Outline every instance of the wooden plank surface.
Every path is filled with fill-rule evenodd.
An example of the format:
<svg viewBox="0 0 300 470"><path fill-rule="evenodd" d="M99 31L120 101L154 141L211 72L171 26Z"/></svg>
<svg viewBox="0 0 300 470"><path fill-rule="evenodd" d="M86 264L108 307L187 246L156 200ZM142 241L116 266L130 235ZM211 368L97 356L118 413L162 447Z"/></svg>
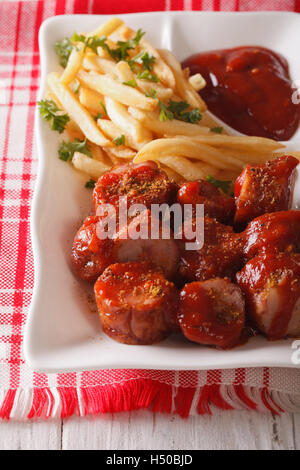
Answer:
<svg viewBox="0 0 300 470"><path fill-rule="evenodd" d="M124 450L139 450L143 449L156 450L185 450L189 449L226 450L234 449L239 450L287 450L300 449L300 415L284 414L279 416L243 411L236 411L224 412L216 409L213 416L198 416L183 420L177 416L155 415L147 411L142 411L84 418L73 417L63 421L33 422L26 423L12 422L0 422L0 450L17 449L60 449L69 450L73 449Z"/></svg>
<svg viewBox="0 0 300 470"><path fill-rule="evenodd" d="M293 429L295 441L294 443L295 447L295 450L300 450L300 414L295 414L291 417L293 417Z"/></svg>
<svg viewBox="0 0 300 470"><path fill-rule="evenodd" d="M46 421L30 422L0 421L0 450L55 450L61 448L62 428L62 424L60 420L53 421L44 422Z"/></svg>

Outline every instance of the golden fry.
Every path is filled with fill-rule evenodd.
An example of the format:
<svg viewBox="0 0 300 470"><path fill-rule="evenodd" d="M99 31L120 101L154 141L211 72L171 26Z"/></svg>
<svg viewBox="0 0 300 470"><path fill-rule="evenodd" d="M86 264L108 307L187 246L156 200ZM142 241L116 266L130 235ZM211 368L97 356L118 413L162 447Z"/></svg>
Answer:
<svg viewBox="0 0 300 470"><path fill-rule="evenodd" d="M203 126L198 126L197 124L193 124L178 120L174 119L161 122L159 118L159 113L142 111L135 108L129 107L128 109L130 114L136 119L141 122L144 126L156 134L160 136L171 136L175 135L192 136L198 136L203 134L207 135L210 131L210 129Z"/></svg>
<svg viewBox="0 0 300 470"><path fill-rule="evenodd" d="M114 61L106 58L100 57L96 55L93 53L88 53L83 60L82 64L83 68L89 71L100 72L98 73L105 74L110 74L115 75L116 73L116 65Z"/></svg>
<svg viewBox="0 0 300 470"><path fill-rule="evenodd" d="M68 85L76 76L81 66L84 56L84 46L83 44L79 44L75 49L74 47L69 57L67 65L60 79L60 80L63 84Z"/></svg>
<svg viewBox="0 0 300 470"><path fill-rule="evenodd" d="M120 18L114 17L113 17L88 34L87 37L92 37L94 36L98 37L105 36L109 36L118 28L124 23Z"/></svg>
<svg viewBox="0 0 300 470"><path fill-rule="evenodd" d="M104 103L104 97L95 91L82 87L80 87L79 94L79 100L82 105L92 111L98 114L100 112L104 113L103 107L100 103Z"/></svg>
<svg viewBox="0 0 300 470"><path fill-rule="evenodd" d="M226 156L223 155L222 151L211 147L207 145L200 144L189 138L183 137L176 137L172 138L158 139L152 141L144 146L138 153L135 159L136 162L148 160L154 160L158 158L158 156L167 156L172 155L180 157L186 157L202 161L215 166L221 169L229 169L227 168L235 169L237 168L241 170L244 166L244 163L232 157Z"/></svg>
<svg viewBox="0 0 300 470"><path fill-rule="evenodd" d="M68 114L71 119L76 123L88 140L98 145L102 146L111 145L111 143L101 132L93 118L88 112L80 103L72 92L65 85L60 82L60 76L56 73L48 74L47 81L48 85L52 93L57 97L63 108Z"/></svg>
<svg viewBox="0 0 300 470"><path fill-rule="evenodd" d="M157 105L157 101L152 98L148 98L136 89L118 82L108 75L104 75L96 74L92 72L88 73L89 72L80 71L78 75L79 80L86 86L102 94L128 106L135 106L142 109L149 110L153 110Z"/></svg>
<svg viewBox="0 0 300 470"><path fill-rule="evenodd" d="M72 159L72 163L74 167L78 170L83 172L96 179L98 179L104 172L109 170L109 166L108 166L103 163L99 161L89 157L86 155L79 152L75 152Z"/></svg>
<svg viewBox="0 0 300 470"><path fill-rule="evenodd" d="M144 127L136 120L129 114L125 106L110 98L106 97L105 102L108 115L113 122L117 125L128 138L130 141L130 145L138 150L143 145L148 142L152 140L152 134L149 130Z"/></svg>

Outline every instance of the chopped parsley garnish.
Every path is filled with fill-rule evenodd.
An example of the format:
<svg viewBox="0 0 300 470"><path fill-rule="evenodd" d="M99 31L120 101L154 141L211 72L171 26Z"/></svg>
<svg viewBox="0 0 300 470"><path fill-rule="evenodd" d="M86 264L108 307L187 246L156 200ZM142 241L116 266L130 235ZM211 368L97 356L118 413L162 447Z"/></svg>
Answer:
<svg viewBox="0 0 300 470"><path fill-rule="evenodd" d="M179 115L186 111L189 107L189 104L185 101L179 101L179 102L171 100L170 98L168 105L169 109L174 115L177 114Z"/></svg>
<svg viewBox="0 0 300 470"><path fill-rule="evenodd" d="M123 84L131 87L136 88L137 86L137 84L135 80L133 80L135 79L123 82Z"/></svg>
<svg viewBox="0 0 300 470"><path fill-rule="evenodd" d="M189 111L188 112L189 104L185 101L177 102L170 99L168 107L169 111L173 113L175 119L177 119L183 121L192 123L196 123L202 119L202 116L198 108L195 108Z"/></svg>
<svg viewBox="0 0 300 470"><path fill-rule="evenodd" d="M103 113L98 113L98 114L94 116L94 120L97 121L98 119L102 119L103 115Z"/></svg>
<svg viewBox="0 0 300 470"><path fill-rule="evenodd" d="M91 158L92 158L92 154L89 149L87 144L86 139L82 141L80 139L76 139L72 142L73 141L67 142L63 141L60 147L58 152L59 154L59 158L64 161L68 161L71 160L75 152L79 152L84 154Z"/></svg>
<svg viewBox="0 0 300 470"><path fill-rule="evenodd" d="M99 38L95 36L91 37L87 37L81 34L74 33L71 39L74 42L81 42L85 44L85 49L89 48L90 49L97 54L97 48L100 47L107 51L111 56L115 60L118 62L122 60L126 60L129 55L128 51L136 48L145 33L139 29L136 34L135 37L128 41L117 41L117 47L112 49L107 43L107 39L105 36L99 37Z"/></svg>
<svg viewBox="0 0 300 470"><path fill-rule="evenodd" d="M206 177L207 182L208 181L218 188L219 188L226 194L228 194L230 190L232 183L232 181L218 180L213 177L214 176L208 175Z"/></svg>
<svg viewBox="0 0 300 470"><path fill-rule="evenodd" d="M199 108L195 108L190 111L185 113L180 117L178 115L177 119L192 123L196 123L199 122L202 118L202 116L199 110Z"/></svg>
<svg viewBox="0 0 300 470"><path fill-rule="evenodd" d="M42 100L37 102L41 116L47 121L52 121L51 125L51 129L57 131L61 134L63 132L67 123L70 119L67 113L58 108L57 104L52 100Z"/></svg>
<svg viewBox="0 0 300 470"><path fill-rule="evenodd" d="M156 98L156 97L157 92L156 89L150 89L152 90L148 90L145 94L146 97L155 98Z"/></svg>
<svg viewBox="0 0 300 470"><path fill-rule="evenodd" d="M210 129L210 131L218 134L221 134L223 130L223 127L214 127Z"/></svg>
<svg viewBox="0 0 300 470"><path fill-rule="evenodd" d="M105 106L103 102L101 101L100 100L100 105L102 108L104 113L99 112L95 117L94 115L94 120L97 121L97 119L102 119L106 114L107 116L107 111Z"/></svg>
<svg viewBox="0 0 300 470"><path fill-rule="evenodd" d="M106 41L107 37L103 36L99 38L95 36L87 37L82 34L78 34L75 32L72 37L71 40L73 42L80 42L84 44L84 51L88 48L92 50L96 55L97 53L97 47L101 47L106 49Z"/></svg>
<svg viewBox="0 0 300 470"><path fill-rule="evenodd" d="M106 44L105 48L107 51L117 62L122 60L126 60L129 55L128 51L136 48L141 40L145 33L140 28L136 33L135 37L128 41L117 41L117 45L118 47L114 49L110 49Z"/></svg>
<svg viewBox="0 0 300 470"><path fill-rule="evenodd" d="M59 57L59 62L61 66L65 68L67 64L68 60L74 46L73 46L69 38L65 38L60 41L55 42L55 49L56 53Z"/></svg>
<svg viewBox="0 0 300 470"><path fill-rule="evenodd" d="M149 70L145 70L141 72L138 72L137 77L139 79L146 80L157 83L158 82L161 80L155 74L151 74Z"/></svg>
<svg viewBox="0 0 300 470"><path fill-rule="evenodd" d="M75 81L72 88L73 93L76 94L78 93L81 85L79 81L77 80L75 80Z"/></svg>
<svg viewBox="0 0 300 470"><path fill-rule="evenodd" d="M143 69L146 70L151 71L154 63L155 63L155 57L151 55L149 55L149 53L145 51L142 51L128 61L128 62L132 69L134 66L134 64L138 64L142 65Z"/></svg>
<svg viewBox="0 0 300 470"><path fill-rule="evenodd" d="M105 115L107 115L107 111L105 106L103 102L101 101L100 100L100 104L103 110Z"/></svg>
<svg viewBox="0 0 300 470"><path fill-rule="evenodd" d="M167 105L166 105L161 101L159 99L158 105L160 110L160 113L159 117L160 121L173 120L174 118L174 117L173 113L169 111Z"/></svg>
<svg viewBox="0 0 300 470"><path fill-rule="evenodd" d="M120 136L112 140L112 141L116 146L125 145L125 135L121 134Z"/></svg>
<svg viewBox="0 0 300 470"><path fill-rule="evenodd" d="M202 116L198 108L195 108L189 111L187 109L191 106L185 101L178 102L171 100L169 100L168 106L159 100L158 104L160 111L160 121L164 121L168 119L171 120L175 119L183 121L192 123L196 123L202 119Z"/></svg>
<svg viewBox="0 0 300 470"><path fill-rule="evenodd" d="M114 60L118 62L127 59L129 55L128 51L136 48L145 33L140 28L134 37L128 41L117 41L118 47L111 49L107 43L107 37L103 36L99 37L93 36L88 37L83 34L74 33L71 39L65 38L61 42L56 42L55 47L56 52L60 58L60 64L64 67L66 67L70 54L75 46L71 43L77 43L79 42L84 44L84 51L88 48L92 50L96 54L98 54L98 47L100 47L107 51ZM147 53L144 53L141 59L145 67L146 68L150 67L153 62L152 56Z"/></svg>
<svg viewBox="0 0 300 470"><path fill-rule="evenodd" d="M85 183L85 187L89 189L94 189L96 182L95 180L91 178L90 180Z"/></svg>

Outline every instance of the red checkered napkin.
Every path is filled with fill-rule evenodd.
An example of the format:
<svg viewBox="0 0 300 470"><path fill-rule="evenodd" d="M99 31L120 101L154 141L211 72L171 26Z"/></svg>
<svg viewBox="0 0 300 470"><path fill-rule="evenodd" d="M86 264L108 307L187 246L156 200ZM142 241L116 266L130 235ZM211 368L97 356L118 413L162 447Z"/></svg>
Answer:
<svg viewBox="0 0 300 470"><path fill-rule="evenodd" d="M194 413L210 413L214 406L226 409L239 408L269 410L276 413L286 410L296 411L300 409L300 370L274 369L249 369L200 371L111 370L49 375L34 372L25 364L22 351L23 329L31 299L33 283L33 261L29 233L29 213L37 166L37 154L34 142L33 118L40 71L39 66L38 32L41 22L50 16L68 13L108 13L112 14L138 11L198 9L209 10L279 10L300 11L300 2L296 0L251 0L129 0L104 2L95 0L49 0L45 1L10 2L0 1L0 128L1 181L0 230L0 387L0 417L23 419L38 417L68 416L77 413L82 416L90 413L109 412L150 407L153 411L174 412L184 416Z"/></svg>

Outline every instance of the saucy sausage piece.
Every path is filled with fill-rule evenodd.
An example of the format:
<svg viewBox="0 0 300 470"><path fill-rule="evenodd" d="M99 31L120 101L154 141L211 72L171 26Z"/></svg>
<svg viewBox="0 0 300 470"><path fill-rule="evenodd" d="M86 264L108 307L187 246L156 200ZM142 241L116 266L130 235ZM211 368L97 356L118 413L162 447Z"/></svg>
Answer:
<svg viewBox="0 0 300 470"><path fill-rule="evenodd" d="M265 214L255 219L250 223L245 231L241 235L244 239L244 252L246 259L250 259L263 252L296 252L300 251L300 211L289 210L289 211L276 212L268 214Z"/></svg>
<svg viewBox="0 0 300 470"><path fill-rule="evenodd" d="M255 218L263 214L268 213L287 210L291 207L292 193L296 173L295 169L299 162L295 157L286 155L265 163L256 166L246 165L243 171L236 181L235 186L236 211L234 220L235 224L238 228L242 228Z"/></svg>
<svg viewBox="0 0 300 470"><path fill-rule="evenodd" d="M289 336L294 337L300 335L300 254L274 253L267 253L259 255L248 262L236 277L238 283L245 296L247 312L255 323L259 330L266 334L269 339L280 339Z"/></svg>
<svg viewBox="0 0 300 470"><path fill-rule="evenodd" d="M215 220L208 217L204 217L204 244L202 248L198 250L189 250L185 249L182 243L181 256L179 266L179 272L181 277L185 282L202 281L216 277L225 277L234 278L235 274L242 267L243 255L243 239L242 235L233 232L232 227L223 225Z"/></svg>
<svg viewBox="0 0 300 470"><path fill-rule="evenodd" d="M141 213L132 218L116 233L113 243L113 253L114 257L118 262L139 261L150 261L155 265L160 267L168 279L172 279L176 272L178 264L179 252L177 245L173 238L173 234L170 229L166 234L166 238L164 238L163 230L165 226L161 220L152 215L150 210Z"/></svg>
<svg viewBox="0 0 300 470"><path fill-rule="evenodd" d="M102 240L97 237L97 224L100 219L96 216L90 216L85 220L83 224L77 232L74 238L71 254L71 263L73 271L81 280L92 281L96 280L99 275L107 266L113 262L112 253L112 241L109 239Z"/></svg>
<svg viewBox="0 0 300 470"><path fill-rule="evenodd" d="M94 288L96 300L103 331L114 340L126 344L151 344L165 339L172 330L176 329L176 319L178 304L178 293L173 283L167 281L160 269L147 262L128 263L114 264L108 267L98 279Z"/></svg>
<svg viewBox="0 0 300 470"><path fill-rule="evenodd" d="M147 161L139 164L129 163L122 165L118 165L100 177L97 182L93 192L93 199L95 211L100 203L109 203L118 207L119 201L119 197L123 196L127 196L127 204L129 208L133 204L144 204L147 208L151 208L151 204L171 203L176 194L177 187L174 183L170 181L166 173L159 168L155 161Z"/></svg>
<svg viewBox="0 0 300 470"><path fill-rule="evenodd" d="M71 261L74 273L81 279L89 281L93 281L111 264L120 262L139 261L150 261L157 266L161 267L167 278L171 279L176 272L179 258L179 250L177 244L174 240L172 231L169 230L170 236L164 239L163 223L159 218L155 219L148 210L128 219L121 227L119 222L111 236L102 240L100 234L104 229L106 217L91 216L86 219L84 223L75 236L72 248ZM153 232L150 231L153 224ZM155 226L154 219L157 222Z"/></svg>
<svg viewBox="0 0 300 470"><path fill-rule="evenodd" d="M240 340L242 331L245 325L245 316L244 301L241 290L237 285L233 284L227 279L216 278L202 282L195 282L185 285L180 294L178 317L178 322L185 337L191 341L224 349L236 346Z"/></svg>
<svg viewBox="0 0 300 470"><path fill-rule="evenodd" d="M235 212L235 202L233 198L221 193L218 188L208 181L202 180L199 181L187 182L180 185L177 195L177 201L183 206L186 204L191 204L194 206L197 204L204 204L204 215L215 219L219 222L225 224L232 224Z"/></svg>

